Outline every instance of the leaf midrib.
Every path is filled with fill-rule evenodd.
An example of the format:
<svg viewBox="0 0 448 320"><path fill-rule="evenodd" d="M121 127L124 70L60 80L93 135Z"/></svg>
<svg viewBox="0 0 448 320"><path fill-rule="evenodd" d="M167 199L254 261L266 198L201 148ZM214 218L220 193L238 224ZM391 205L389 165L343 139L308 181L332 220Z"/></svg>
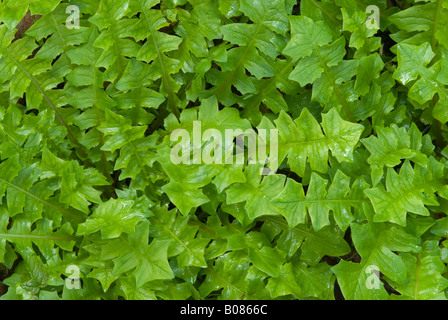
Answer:
<svg viewBox="0 0 448 320"><path fill-rule="evenodd" d="M256 99L250 104L249 104L247 108L250 109L257 107L259 103L263 101L265 94L269 94L276 84L276 80L288 70L293 65L292 61L289 61L280 71L280 72L276 74L271 78L264 83L261 87L258 94L256 95Z"/></svg>
<svg viewBox="0 0 448 320"><path fill-rule="evenodd" d="M47 103L53 111L61 124L65 127L70 140L78 147L78 151L84 159L85 155L81 148L79 143L73 135L70 130L67 124L57 110L55 106L46 94L44 90L40 86L34 76L32 76L18 60L13 57L9 50L4 50L9 59L13 61L13 63L17 65L24 74L31 80L33 84L36 88L42 95Z"/></svg>
<svg viewBox="0 0 448 320"><path fill-rule="evenodd" d="M164 64L162 54L160 50L159 46L155 38L155 31L150 22L147 14L143 4L140 0L138 2L141 8L141 10L144 15L146 23L150 32L150 36L154 44L160 64L162 73L163 80L168 94L168 100L173 113L178 119L180 116L179 112L175 104L174 98L174 94L170 85L167 72Z"/></svg>
<svg viewBox="0 0 448 320"><path fill-rule="evenodd" d="M184 242L180 240L174 232L163 223L159 220L154 218L154 219L173 239L177 242L192 256L193 256L193 253Z"/></svg>
<svg viewBox="0 0 448 320"><path fill-rule="evenodd" d="M343 97L340 92L336 83L327 65L323 59L320 52L320 48L316 46L313 41L313 50L316 54L320 62L320 63L324 70L324 72L332 87L334 92L344 111L347 117L350 122L354 122L354 119L348 108L347 103L347 102Z"/></svg>
<svg viewBox="0 0 448 320"><path fill-rule="evenodd" d="M437 31L439 21L440 13L441 9L442 11L442 0L437 0L437 5L433 24L431 41L431 45L434 51L436 48L435 49L437 41L437 40L435 36Z"/></svg>
<svg viewBox="0 0 448 320"><path fill-rule="evenodd" d="M250 50L254 45L257 37L263 25L264 24L260 22L257 27L256 31L252 39L248 45L247 44L246 49L239 60L237 64L233 70L221 86L217 92L215 96L219 98L223 92L225 88L233 78L243 63L246 58L247 55ZM265 12L264 17L263 15L262 21L264 21L266 17L267 13Z"/></svg>
<svg viewBox="0 0 448 320"><path fill-rule="evenodd" d="M421 271L421 253L419 253L417 257L416 272L415 282L414 293L414 299L417 300L418 300L419 292L420 271Z"/></svg>
<svg viewBox="0 0 448 320"><path fill-rule="evenodd" d="M75 219L81 222L85 221L84 220L84 219L79 217L76 215L45 200L40 198L32 193L18 186L13 183L6 180L2 178L0 178L0 182L2 182L6 184L11 187L15 188L16 190L20 191L28 196L57 211L65 215Z"/></svg>
<svg viewBox="0 0 448 320"><path fill-rule="evenodd" d="M247 293L233 284L229 282L223 277L214 270L212 268L208 267L206 270L210 273L214 275L214 276L218 278L223 282L229 287L231 287L235 289L243 295L241 296L245 296L246 294Z"/></svg>
<svg viewBox="0 0 448 320"><path fill-rule="evenodd" d="M2 238L9 239L7 238L16 239L26 239L45 240L66 241L75 241L78 239L74 237L65 236L67 237L62 236L42 235L26 234L6 233L0 233L0 238Z"/></svg>

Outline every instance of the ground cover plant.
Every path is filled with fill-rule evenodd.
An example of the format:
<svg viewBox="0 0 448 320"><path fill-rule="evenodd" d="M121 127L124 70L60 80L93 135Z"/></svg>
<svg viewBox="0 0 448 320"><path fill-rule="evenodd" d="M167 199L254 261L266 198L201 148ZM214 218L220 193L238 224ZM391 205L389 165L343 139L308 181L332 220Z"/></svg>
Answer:
<svg viewBox="0 0 448 320"><path fill-rule="evenodd" d="M447 136L448 106L448 0L70 0L1 0L0 9L0 299L230 299L445 299L447 290L448 234ZM251 130L267 146L269 161L255 163L250 138L223 151L240 149L244 162L208 162L195 156L202 151L220 160L219 134L224 136L227 130ZM176 133L186 133L184 144ZM172 150L183 156L177 162ZM204 135L198 144L194 134Z"/></svg>

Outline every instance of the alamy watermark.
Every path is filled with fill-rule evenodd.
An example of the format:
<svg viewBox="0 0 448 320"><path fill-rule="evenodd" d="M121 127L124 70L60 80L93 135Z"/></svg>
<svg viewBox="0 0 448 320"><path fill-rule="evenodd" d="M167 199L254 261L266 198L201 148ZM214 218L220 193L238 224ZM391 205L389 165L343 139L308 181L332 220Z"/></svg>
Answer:
<svg viewBox="0 0 448 320"><path fill-rule="evenodd" d="M365 273L369 275L366 280L365 283L367 289L372 290L376 290L380 289L380 282L381 284L379 267L375 265L370 265L365 269Z"/></svg>
<svg viewBox="0 0 448 320"><path fill-rule="evenodd" d="M257 133L254 129L249 129L245 131L241 129L225 129L223 138L222 130L214 129L208 129L202 132L202 125L201 121L193 121L192 138L190 132L185 129L177 129L172 132L170 138L171 142L179 142L172 147L170 155L171 162L176 165L183 164L236 164L241 165L246 163L249 165L259 164L268 166L261 169L261 175L267 175L272 174L278 167L278 129L273 129L269 130L259 129ZM269 155L268 152L268 136L269 138Z"/></svg>
<svg viewBox="0 0 448 320"><path fill-rule="evenodd" d="M369 29L380 29L380 10L378 6L374 5L369 5L366 9L366 14L371 14L367 17L366 22L366 27Z"/></svg>
<svg viewBox="0 0 448 320"><path fill-rule="evenodd" d="M68 265L65 271L69 276L65 279L65 287L69 290L77 289L81 289L81 285L80 270L78 266L74 265Z"/></svg>
<svg viewBox="0 0 448 320"><path fill-rule="evenodd" d="M68 7L67 5L66 12L68 14L70 14L68 18L67 16L66 22L66 26L69 30L76 29L80 29L80 10L78 6L74 5L69 5Z"/></svg>

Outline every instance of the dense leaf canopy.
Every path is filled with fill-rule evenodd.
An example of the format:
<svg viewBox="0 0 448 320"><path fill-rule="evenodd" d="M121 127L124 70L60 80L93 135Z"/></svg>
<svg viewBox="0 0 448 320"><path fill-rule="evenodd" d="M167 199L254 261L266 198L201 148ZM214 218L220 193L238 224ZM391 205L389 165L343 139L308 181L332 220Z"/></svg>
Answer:
<svg viewBox="0 0 448 320"><path fill-rule="evenodd" d="M0 299L447 299L448 229L448 126L448 0L62 0L0 0ZM172 161L173 133L181 131L194 136L200 123L199 133L253 130L272 155L277 150L277 166L263 176L263 163L201 163ZM211 139L187 149L194 156L200 150L210 150ZM80 288L69 287L74 268L79 271ZM260 132L279 132L276 141ZM378 18L366 8L373 5L378 9ZM243 155L250 155L250 147L242 145Z"/></svg>

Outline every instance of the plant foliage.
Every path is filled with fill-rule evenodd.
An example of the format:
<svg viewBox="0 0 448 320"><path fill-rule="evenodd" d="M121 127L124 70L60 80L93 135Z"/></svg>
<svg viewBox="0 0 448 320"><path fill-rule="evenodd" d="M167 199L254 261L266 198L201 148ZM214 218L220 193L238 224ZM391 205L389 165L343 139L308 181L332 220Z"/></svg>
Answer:
<svg viewBox="0 0 448 320"><path fill-rule="evenodd" d="M0 5L0 281L0 299L434 299L447 299L448 227L448 127L448 0L298 0L25 0L1 0ZM194 121L200 121L202 133L207 129L278 130L278 170L269 175L260 175L260 166L249 164L175 164L169 159L174 143L169 137L178 128L193 133ZM379 7L379 28L369 26L369 4ZM79 269L80 289L67 287L73 265ZM79 27L68 27L72 6L79 9ZM21 35L15 28L31 15L36 18Z"/></svg>

